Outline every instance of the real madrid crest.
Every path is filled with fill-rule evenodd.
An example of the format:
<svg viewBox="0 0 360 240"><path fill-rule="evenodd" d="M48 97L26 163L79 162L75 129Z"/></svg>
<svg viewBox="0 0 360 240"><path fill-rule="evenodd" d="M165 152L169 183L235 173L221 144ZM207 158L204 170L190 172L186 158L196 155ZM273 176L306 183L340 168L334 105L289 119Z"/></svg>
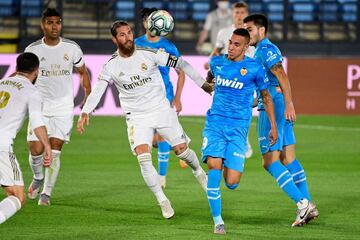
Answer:
<svg viewBox="0 0 360 240"><path fill-rule="evenodd" d="M247 69L246 68L242 68L240 71L240 73L243 77L244 76L247 74Z"/></svg>
<svg viewBox="0 0 360 240"><path fill-rule="evenodd" d="M148 68L146 64L144 63L142 63L141 66L141 70L146 71Z"/></svg>
<svg viewBox="0 0 360 240"><path fill-rule="evenodd" d="M63 57L63 58L65 61L69 61L69 57L67 53L65 53Z"/></svg>

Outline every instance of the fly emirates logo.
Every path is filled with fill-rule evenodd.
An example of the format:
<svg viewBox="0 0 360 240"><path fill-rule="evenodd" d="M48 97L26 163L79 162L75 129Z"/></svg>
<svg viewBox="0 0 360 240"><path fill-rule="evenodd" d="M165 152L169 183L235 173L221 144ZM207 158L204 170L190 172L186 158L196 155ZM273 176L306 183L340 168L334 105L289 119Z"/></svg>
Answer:
<svg viewBox="0 0 360 240"><path fill-rule="evenodd" d="M224 79L222 78L218 75L216 79L216 85L221 86L222 86L238 89L242 89L244 84L241 82L236 81L237 79L236 77L234 80Z"/></svg>
<svg viewBox="0 0 360 240"><path fill-rule="evenodd" d="M132 82L133 83L127 84L123 84L123 87L127 90L133 89L139 87L140 87L146 84L152 80L151 77L143 78L142 78L138 75L134 76L130 77L130 78Z"/></svg>
<svg viewBox="0 0 360 240"><path fill-rule="evenodd" d="M57 64L51 64L50 66L50 70L44 69L41 70L41 76L46 77L52 77L63 76L67 76L71 74L69 70L65 69L61 69L61 65Z"/></svg>

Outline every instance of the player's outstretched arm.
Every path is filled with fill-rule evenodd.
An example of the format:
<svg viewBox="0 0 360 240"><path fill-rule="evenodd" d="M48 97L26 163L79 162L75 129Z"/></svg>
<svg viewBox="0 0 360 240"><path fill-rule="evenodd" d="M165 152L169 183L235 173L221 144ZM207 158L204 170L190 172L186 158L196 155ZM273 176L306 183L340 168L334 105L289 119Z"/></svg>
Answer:
<svg viewBox="0 0 360 240"><path fill-rule="evenodd" d="M43 155L44 159L44 164L43 162L44 167L48 167L51 165L52 159L51 147L49 142L48 135L47 131L45 126L39 126L33 130L36 136L44 146L44 151Z"/></svg>
<svg viewBox="0 0 360 240"><path fill-rule="evenodd" d="M176 63L176 65L175 67L184 71L186 75L190 77L195 83L197 85L203 89L203 90L211 95L211 94L214 90L214 88L213 84L207 82L189 63L181 58L179 58Z"/></svg>
<svg viewBox="0 0 360 240"><path fill-rule="evenodd" d="M85 130L84 127L85 123L87 126L89 123L89 115L95 108L99 102L106 89L108 85L108 82L102 79L98 79L93 90L90 94L85 103L78 121L77 125L77 129L78 133L82 134Z"/></svg>
<svg viewBox="0 0 360 240"><path fill-rule="evenodd" d="M294 105L292 101L291 87L290 84L289 80L286 74L281 62L279 62L272 66L271 71L276 77L278 80L284 96L285 104L285 110L284 115L285 113L285 118L290 121L295 121L296 119L296 115Z"/></svg>
<svg viewBox="0 0 360 240"><path fill-rule="evenodd" d="M84 104L85 104L86 100L90 94L91 92L91 83L89 74L85 65L84 63L84 65L76 69L80 76L80 84L84 91L85 95L83 100L80 106L80 108L83 108Z"/></svg>
<svg viewBox="0 0 360 240"><path fill-rule="evenodd" d="M274 106L271 96L267 89L261 91L261 95L263 104L271 125L271 129L269 135L270 144L272 145L276 143L278 136L276 121L275 119Z"/></svg>

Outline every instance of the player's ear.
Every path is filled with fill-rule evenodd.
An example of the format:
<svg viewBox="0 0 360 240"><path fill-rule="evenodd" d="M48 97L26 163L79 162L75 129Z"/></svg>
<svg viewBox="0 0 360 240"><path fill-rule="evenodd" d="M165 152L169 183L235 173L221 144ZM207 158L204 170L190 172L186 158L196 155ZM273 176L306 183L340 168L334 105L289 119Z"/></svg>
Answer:
<svg viewBox="0 0 360 240"><path fill-rule="evenodd" d="M40 26L42 31L44 31L44 21L41 21L41 22Z"/></svg>
<svg viewBox="0 0 360 240"><path fill-rule="evenodd" d="M115 37L112 37L112 40L115 45L117 45L117 42Z"/></svg>

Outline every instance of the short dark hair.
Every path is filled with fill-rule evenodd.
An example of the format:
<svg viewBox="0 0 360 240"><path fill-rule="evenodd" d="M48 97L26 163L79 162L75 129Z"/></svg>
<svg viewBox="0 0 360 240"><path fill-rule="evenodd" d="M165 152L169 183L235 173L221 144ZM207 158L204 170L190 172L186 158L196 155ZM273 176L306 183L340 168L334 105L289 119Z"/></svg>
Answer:
<svg viewBox="0 0 360 240"><path fill-rule="evenodd" d="M34 54L29 52L26 52L19 55L16 60L16 71L18 72L27 73L31 73L39 67L39 61L38 57Z"/></svg>
<svg viewBox="0 0 360 240"><path fill-rule="evenodd" d="M141 17L144 22L150 15L152 13L158 10L157 8L143 8L141 11Z"/></svg>
<svg viewBox="0 0 360 240"><path fill-rule="evenodd" d="M246 8L247 12L248 10L248 4L242 1L238 2L237 2L232 5L233 10L235 8Z"/></svg>
<svg viewBox="0 0 360 240"><path fill-rule="evenodd" d="M235 29L233 32L233 34L241 36L243 36L246 40L248 44L250 41L250 36L248 31L244 28L237 28L239 29Z"/></svg>
<svg viewBox="0 0 360 240"><path fill-rule="evenodd" d="M113 22L110 28L111 33L113 37L116 37L117 33L117 28L121 27L122 26L128 26L130 27L129 23L123 20L118 20L114 22Z"/></svg>
<svg viewBox="0 0 360 240"><path fill-rule="evenodd" d="M54 8L47 8L43 11L41 20L44 21L46 20L44 19L48 17L52 17L54 16L62 18L61 17L61 16L59 12Z"/></svg>
<svg viewBox="0 0 360 240"><path fill-rule="evenodd" d="M262 14L251 14L244 19L244 23L250 22L254 22L254 24L258 27L265 27L265 34L267 33L268 27L268 20L266 16Z"/></svg>

